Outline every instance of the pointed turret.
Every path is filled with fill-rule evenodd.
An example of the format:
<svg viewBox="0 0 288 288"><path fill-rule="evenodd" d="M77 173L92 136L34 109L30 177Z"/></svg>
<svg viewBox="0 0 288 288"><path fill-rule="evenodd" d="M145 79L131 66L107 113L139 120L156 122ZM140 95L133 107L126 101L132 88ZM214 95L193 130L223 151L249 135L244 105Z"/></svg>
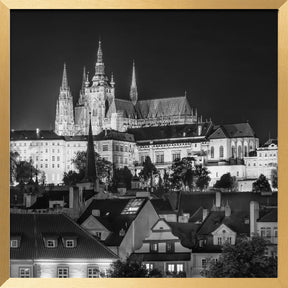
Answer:
<svg viewBox="0 0 288 288"><path fill-rule="evenodd" d="M97 54L97 61L95 67L95 75L103 75L105 74L104 70L105 70L103 59L103 54L101 45L101 41L99 39L99 44Z"/></svg>
<svg viewBox="0 0 288 288"><path fill-rule="evenodd" d="M82 83L81 90L82 96L85 92L85 88L86 78L86 68L84 65L83 70Z"/></svg>
<svg viewBox="0 0 288 288"><path fill-rule="evenodd" d="M133 59L133 61L132 78L130 90L130 98L134 106L135 105L136 105L138 98L138 94L136 80L135 63Z"/></svg>
<svg viewBox="0 0 288 288"><path fill-rule="evenodd" d="M88 140L86 157L86 168L84 181L91 182L95 182L97 178L97 171L96 166L95 153L93 139L92 129L91 120L91 116L90 118L89 129Z"/></svg>
<svg viewBox="0 0 288 288"><path fill-rule="evenodd" d="M63 74L62 79L61 90L64 91L62 90L67 90L69 89L68 85L67 74L66 67L66 63L64 63Z"/></svg>

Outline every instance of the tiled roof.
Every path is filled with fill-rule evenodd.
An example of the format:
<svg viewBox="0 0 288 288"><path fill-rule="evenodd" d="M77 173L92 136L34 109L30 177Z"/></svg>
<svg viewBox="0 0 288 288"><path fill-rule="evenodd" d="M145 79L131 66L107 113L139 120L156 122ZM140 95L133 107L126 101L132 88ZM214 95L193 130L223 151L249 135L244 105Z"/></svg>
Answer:
<svg viewBox="0 0 288 288"><path fill-rule="evenodd" d="M102 199L93 200L78 220L78 223L81 224L92 214L92 210L100 210L100 216L95 217L98 221L102 223L111 233L105 241L104 243L108 246L119 246L123 239L125 235L121 236L119 232L122 228L125 231L127 231L130 225L134 220L137 216L139 212L148 200L143 198L144 200L141 206L136 214L121 214L121 213L131 199L106 199L102 200Z"/></svg>
<svg viewBox="0 0 288 288"><path fill-rule="evenodd" d="M164 214L168 212L169 213L175 213L172 208L170 202L168 200L160 199L152 199L150 200L154 208L158 214Z"/></svg>
<svg viewBox="0 0 288 288"><path fill-rule="evenodd" d="M63 259L67 258L82 259L109 259L113 260L118 257L106 247L91 236L79 226L66 216L62 214L11 214L10 219L10 231L11 235L21 235L21 243L19 248L10 248L10 255L11 259ZM43 235L52 235L53 233L58 239L58 247L54 248L47 248L44 246ZM65 248L62 243L61 238L71 234L77 237L77 245L73 248Z"/></svg>
<svg viewBox="0 0 288 288"><path fill-rule="evenodd" d="M16 141L19 140L39 140L43 139L52 140L58 140L65 139L61 136L58 136L55 132L47 130L40 130L38 135L36 132L36 130L12 130L10 133L10 140Z"/></svg>
<svg viewBox="0 0 288 288"><path fill-rule="evenodd" d="M107 117L110 117L113 113L122 111L124 117L127 118L142 119L149 118L162 117L177 116L181 116L185 115L190 116L192 115L192 110L186 96L179 96L181 97L162 98L158 99L142 100L138 101L134 107L133 103L129 100L119 99L115 98L111 104L107 112Z"/></svg>
<svg viewBox="0 0 288 288"><path fill-rule="evenodd" d="M191 259L191 253L170 253L172 254L164 253L133 253L129 258L133 261L178 261L190 261Z"/></svg>
<svg viewBox="0 0 288 288"><path fill-rule="evenodd" d="M209 137L211 139L231 138L253 137L256 137L255 133L249 123L240 123L236 124L228 124L216 126L215 125L214 130Z"/></svg>
<svg viewBox="0 0 288 288"><path fill-rule="evenodd" d="M278 210L277 208L273 208L271 209L261 217L259 219L257 222L277 222L278 220Z"/></svg>
<svg viewBox="0 0 288 288"><path fill-rule="evenodd" d="M250 201L255 201L259 202L260 206L277 206L277 193L273 193L270 195L261 195L260 193L248 192L221 192L221 200L224 204L228 201L232 211L236 212L240 211L249 215L250 208ZM190 213L191 216L201 207L210 211L213 205L213 201L215 201L215 192L211 192L199 193L193 192L195 193L182 193L180 201L180 211L183 211L185 213Z"/></svg>
<svg viewBox="0 0 288 288"><path fill-rule="evenodd" d="M134 135L136 141L151 140L158 140L163 139L166 141L168 140L166 139L181 138L184 140L189 137L195 137L199 137L197 133L198 125L202 126L201 138L206 137L212 127L211 121L206 123L196 124L186 124L180 125L152 127L139 128L127 129L128 133L130 133ZM198 140L195 138L195 142L199 141L203 141L203 139Z"/></svg>

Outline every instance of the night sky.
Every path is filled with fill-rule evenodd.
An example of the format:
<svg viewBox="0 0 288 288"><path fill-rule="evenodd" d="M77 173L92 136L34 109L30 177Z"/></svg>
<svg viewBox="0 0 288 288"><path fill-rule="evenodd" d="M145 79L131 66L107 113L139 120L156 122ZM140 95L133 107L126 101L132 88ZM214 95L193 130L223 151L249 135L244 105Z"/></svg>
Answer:
<svg viewBox="0 0 288 288"><path fill-rule="evenodd" d="M109 77L112 71L116 85L116 98L128 99L133 59L135 59L138 91L138 99L145 99L180 96L186 92L191 106L198 109L198 114L203 114L203 119L211 117L215 124L249 122L262 142L268 139L269 131L272 138L277 136L277 11L142 11L11 11L11 129L54 129L56 100L59 93L64 61L68 70L68 80L75 103L78 98L84 64L92 77L94 71L99 37L101 37L106 73Z"/></svg>

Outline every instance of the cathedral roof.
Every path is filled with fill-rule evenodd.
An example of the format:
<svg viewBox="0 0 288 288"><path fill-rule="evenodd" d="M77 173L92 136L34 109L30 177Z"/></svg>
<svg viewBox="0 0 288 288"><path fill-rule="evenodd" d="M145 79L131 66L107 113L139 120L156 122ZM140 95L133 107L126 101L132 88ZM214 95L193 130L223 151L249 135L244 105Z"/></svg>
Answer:
<svg viewBox="0 0 288 288"><path fill-rule="evenodd" d="M145 118L164 117L184 115L192 115L192 110L186 96L179 97L165 98L145 100L141 100L136 103L135 108L137 112L139 118Z"/></svg>
<svg viewBox="0 0 288 288"><path fill-rule="evenodd" d="M135 106L133 104L130 100L116 99L112 102L107 113L108 118L113 113L122 111L124 118L136 118L140 119L151 118L163 117L178 116L185 116L183 115L191 116L193 112L188 101L186 96L180 96L182 97L162 98L158 99L142 100L137 102Z"/></svg>
<svg viewBox="0 0 288 288"><path fill-rule="evenodd" d="M58 135L53 131L47 130L39 130L38 134L36 130L12 130L10 133L10 140L16 141L19 140L39 140L43 139L52 140L59 140L63 139L63 137Z"/></svg>

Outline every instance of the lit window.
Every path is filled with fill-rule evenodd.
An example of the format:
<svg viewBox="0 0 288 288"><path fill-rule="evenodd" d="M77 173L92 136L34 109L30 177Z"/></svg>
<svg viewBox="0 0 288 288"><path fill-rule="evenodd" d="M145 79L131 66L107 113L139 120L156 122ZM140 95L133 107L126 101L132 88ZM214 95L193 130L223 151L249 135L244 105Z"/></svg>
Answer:
<svg viewBox="0 0 288 288"><path fill-rule="evenodd" d="M75 246L74 240L66 240L65 243L66 248L74 248Z"/></svg>
<svg viewBox="0 0 288 288"><path fill-rule="evenodd" d="M136 214L143 203L144 201L144 199L131 199L128 203L123 210L121 214Z"/></svg>
<svg viewBox="0 0 288 288"><path fill-rule="evenodd" d="M174 272L175 270L175 264L167 264L167 270L170 272Z"/></svg>
<svg viewBox="0 0 288 288"><path fill-rule="evenodd" d="M160 153L162 154L157 154L156 157L156 163L160 164L158 163L164 163L164 154Z"/></svg>
<svg viewBox="0 0 288 288"><path fill-rule="evenodd" d="M123 152L123 145L120 145L120 152Z"/></svg>
<svg viewBox="0 0 288 288"><path fill-rule="evenodd" d="M19 270L19 277L22 278L30 278L31 276L31 271L30 267L20 267Z"/></svg>
<svg viewBox="0 0 288 288"><path fill-rule="evenodd" d="M145 266L148 271L150 271L154 269L154 264L152 263L146 263Z"/></svg>
<svg viewBox="0 0 288 288"><path fill-rule="evenodd" d="M87 277L90 278L99 278L100 272L98 267L88 267L87 272Z"/></svg>
<svg viewBox="0 0 288 288"><path fill-rule="evenodd" d="M129 146L125 145L125 152L128 152L128 147Z"/></svg>
<svg viewBox="0 0 288 288"><path fill-rule="evenodd" d="M184 268L184 265L182 264L177 264L177 273L182 272L183 272Z"/></svg>
<svg viewBox="0 0 288 288"><path fill-rule="evenodd" d="M150 246L150 251L153 252L158 252L158 243L151 243Z"/></svg>
<svg viewBox="0 0 288 288"><path fill-rule="evenodd" d="M108 145L106 144L105 143L102 147L103 152L104 151L108 151Z"/></svg>
<svg viewBox="0 0 288 288"><path fill-rule="evenodd" d="M13 248L18 248L18 240L11 240L10 243L10 247Z"/></svg>
<svg viewBox="0 0 288 288"><path fill-rule="evenodd" d="M224 157L224 148L225 147L221 146L219 148L219 157L222 158Z"/></svg>
<svg viewBox="0 0 288 288"><path fill-rule="evenodd" d="M57 277L60 278L68 278L69 276L69 271L68 267L59 267L57 270Z"/></svg>

